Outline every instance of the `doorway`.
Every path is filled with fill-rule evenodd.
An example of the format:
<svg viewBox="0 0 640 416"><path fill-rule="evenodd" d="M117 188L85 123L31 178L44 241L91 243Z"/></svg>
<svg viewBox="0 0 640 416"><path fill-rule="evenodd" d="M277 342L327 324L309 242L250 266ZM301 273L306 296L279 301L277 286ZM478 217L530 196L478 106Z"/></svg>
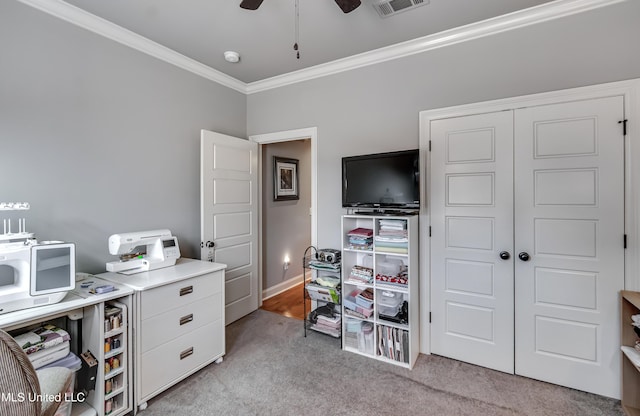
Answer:
<svg viewBox="0 0 640 416"><path fill-rule="evenodd" d="M259 255L261 306L263 300L288 291L295 291L295 287L303 283L302 256L307 246L316 245L317 227L316 203L317 199L317 127L250 136L250 140L259 144L259 178L260 224L259 232L262 243ZM298 161L299 199L276 200L274 189L274 156ZM305 227L303 243L295 234L296 227ZM302 304L302 289L298 286L300 303ZM303 156L293 157L297 154Z"/></svg>
<svg viewBox="0 0 640 416"><path fill-rule="evenodd" d="M311 245L311 219L308 211L311 206L310 143L308 138L261 145L261 171L262 207L261 220L262 239L261 251L263 260L262 267L262 300L270 298L303 282L302 258L305 248ZM290 196L280 197L280 193L295 194Z"/></svg>

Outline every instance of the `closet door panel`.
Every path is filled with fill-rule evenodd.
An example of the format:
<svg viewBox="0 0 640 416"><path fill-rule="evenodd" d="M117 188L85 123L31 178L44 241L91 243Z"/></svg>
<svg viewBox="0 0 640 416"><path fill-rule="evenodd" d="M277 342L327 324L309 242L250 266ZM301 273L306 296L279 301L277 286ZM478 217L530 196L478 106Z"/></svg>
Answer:
<svg viewBox="0 0 640 416"><path fill-rule="evenodd" d="M617 316L617 292L623 288L624 280L624 139L619 121L624 118L622 97L605 98L526 108L515 111L515 252L529 254L528 261L517 259L515 263L515 370L517 374L612 397L619 393L619 360Z"/></svg>
<svg viewBox="0 0 640 416"><path fill-rule="evenodd" d="M513 372L513 173L513 112L495 113L440 120L431 123L432 150L431 155L431 226L432 230L431 247L432 252L431 273L431 349L433 353L507 372ZM500 251L509 251L511 258L504 260L500 258Z"/></svg>

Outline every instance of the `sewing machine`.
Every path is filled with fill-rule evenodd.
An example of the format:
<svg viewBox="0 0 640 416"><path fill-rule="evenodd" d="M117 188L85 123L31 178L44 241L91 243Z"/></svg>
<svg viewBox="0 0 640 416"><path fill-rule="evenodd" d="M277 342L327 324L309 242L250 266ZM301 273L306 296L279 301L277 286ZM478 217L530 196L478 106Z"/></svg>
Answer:
<svg viewBox="0 0 640 416"><path fill-rule="evenodd" d="M107 271L116 272L128 275L157 269L175 265L177 259L180 258L180 253L177 238L171 235L171 231L166 229L156 230L115 234L110 236L108 240L109 252L113 255L118 255L120 260L106 263L106 267Z"/></svg>
<svg viewBox="0 0 640 416"><path fill-rule="evenodd" d="M75 288L75 244L58 241L46 241L38 244L34 238L29 240L18 242L0 243L0 314L28 308L56 303L63 299L68 291Z"/></svg>
<svg viewBox="0 0 640 416"><path fill-rule="evenodd" d="M57 303L65 297L67 292L75 288L75 244L58 241L46 241L38 242L32 232L26 232L26 218L16 218L15 214L19 214L30 210L30 204L25 202L0 202L0 210L3 215L3 229L0 233L0 314L38 306ZM18 223L18 232L13 232L11 226L12 220Z"/></svg>

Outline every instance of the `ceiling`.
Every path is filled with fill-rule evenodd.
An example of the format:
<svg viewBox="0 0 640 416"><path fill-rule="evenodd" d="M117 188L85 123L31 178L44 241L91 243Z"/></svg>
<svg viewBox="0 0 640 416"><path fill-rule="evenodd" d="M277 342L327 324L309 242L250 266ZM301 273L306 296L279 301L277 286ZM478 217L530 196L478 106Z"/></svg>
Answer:
<svg viewBox="0 0 640 416"><path fill-rule="evenodd" d="M245 83L254 82L355 55L549 2L551 0L431 0L426 5L413 8L382 19L372 5L373 0L362 0L362 5L351 13L345 15L333 0L299 0L299 60L292 47L295 42L295 0L265 0L258 10L252 11L239 8L240 0L64 0L68 3L109 21ZM240 62L234 64L224 61L223 53L229 50L237 51L241 56Z"/></svg>

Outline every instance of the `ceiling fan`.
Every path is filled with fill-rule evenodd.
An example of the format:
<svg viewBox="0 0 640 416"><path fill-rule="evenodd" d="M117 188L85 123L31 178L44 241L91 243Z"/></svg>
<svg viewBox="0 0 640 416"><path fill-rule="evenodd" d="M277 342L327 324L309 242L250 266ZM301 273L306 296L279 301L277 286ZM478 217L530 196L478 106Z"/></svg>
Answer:
<svg viewBox="0 0 640 416"><path fill-rule="evenodd" d="M336 3L344 13L348 13L354 10L361 5L361 0L335 0ZM240 7L246 9L251 10L255 10L259 8L263 1L264 0L242 0Z"/></svg>

